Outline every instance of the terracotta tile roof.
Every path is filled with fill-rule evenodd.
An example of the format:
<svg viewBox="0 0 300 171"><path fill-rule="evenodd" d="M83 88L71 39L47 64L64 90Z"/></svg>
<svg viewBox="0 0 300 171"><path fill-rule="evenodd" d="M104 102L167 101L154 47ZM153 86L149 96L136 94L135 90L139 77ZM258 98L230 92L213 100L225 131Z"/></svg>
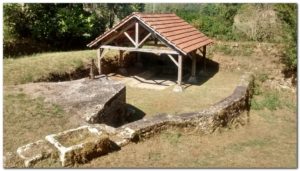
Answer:
<svg viewBox="0 0 300 171"><path fill-rule="evenodd" d="M116 25L114 27L98 37L93 41L86 46L92 47L99 43L104 42L115 35L118 35L117 30L124 28L129 24L134 23L137 19L143 23L147 26L163 39L171 45L176 50L186 54L199 48L209 44L213 42L212 40L191 25L176 15L174 14L151 14L137 13L133 13L122 20Z"/></svg>

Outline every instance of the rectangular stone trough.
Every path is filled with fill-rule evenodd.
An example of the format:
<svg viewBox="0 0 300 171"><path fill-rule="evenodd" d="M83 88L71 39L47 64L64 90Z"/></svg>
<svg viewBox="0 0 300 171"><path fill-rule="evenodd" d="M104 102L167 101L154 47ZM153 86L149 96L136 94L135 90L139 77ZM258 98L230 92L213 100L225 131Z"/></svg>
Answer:
<svg viewBox="0 0 300 171"><path fill-rule="evenodd" d="M110 144L111 142L108 137L107 134L89 126L83 126L78 128L69 130L56 134L52 134L45 137L47 141L48 141L56 147L59 152L59 156L62 166L71 166L77 163L83 163L93 158L110 152Z"/></svg>
<svg viewBox="0 0 300 171"><path fill-rule="evenodd" d="M51 144L44 140L37 140L39 141L22 146L17 149L17 153L18 155L24 162L25 167L30 167L39 161L47 158L51 156L51 154L55 151L52 146Z"/></svg>

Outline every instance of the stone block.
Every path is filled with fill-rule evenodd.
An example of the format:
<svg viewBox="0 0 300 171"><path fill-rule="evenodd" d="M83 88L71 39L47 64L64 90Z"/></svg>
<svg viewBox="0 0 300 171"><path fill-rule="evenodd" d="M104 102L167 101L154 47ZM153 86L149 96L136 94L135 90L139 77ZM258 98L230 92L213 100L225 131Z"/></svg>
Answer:
<svg viewBox="0 0 300 171"><path fill-rule="evenodd" d="M183 92L183 88L179 85L175 85L173 89L173 92Z"/></svg>
<svg viewBox="0 0 300 171"><path fill-rule="evenodd" d="M26 167L30 167L39 161L47 158L50 157L54 150L51 144L44 140L37 140L39 141L22 146L17 149L17 153L21 159L22 158L24 161L25 168Z"/></svg>
<svg viewBox="0 0 300 171"><path fill-rule="evenodd" d="M192 84L196 84L197 82L197 80L196 76L190 76L188 80L188 83Z"/></svg>
<svg viewBox="0 0 300 171"><path fill-rule="evenodd" d="M126 102L126 88L123 84L119 84L113 83L109 85L103 84L105 85L99 84L99 88L100 87L110 86L110 91L104 91L97 94L98 99L95 99L95 105L90 107L85 110L85 120L89 123L93 124L98 123L103 123L112 126L117 126L123 123L125 119L125 107L124 109Z"/></svg>
<svg viewBox="0 0 300 171"><path fill-rule="evenodd" d="M103 132L89 126L83 126L78 128L69 130L56 134L49 135L45 137L47 141L54 145L59 152L59 157L63 167L70 166L76 163L83 163L89 161L91 158L105 154L111 151L111 142L108 137L106 133Z"/></svg>

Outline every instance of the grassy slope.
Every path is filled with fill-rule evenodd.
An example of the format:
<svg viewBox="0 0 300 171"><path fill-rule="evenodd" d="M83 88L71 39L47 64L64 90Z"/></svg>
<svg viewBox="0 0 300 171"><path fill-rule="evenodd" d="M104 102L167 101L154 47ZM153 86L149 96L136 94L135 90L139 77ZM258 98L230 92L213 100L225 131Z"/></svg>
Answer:
<svg viewBox="0 0 300 171"><path fill-rule="evenodd" d="M19 146L41 139L45 136L56 132L65 130L65 129L78 126L67 121L72 115L64 112L59 106L47 103L46 103L40 98L36 99L32 99L28 96L22 93L17 93L9 91L4 90L4 103L3 108L4 130L3 134L4 152L16 150Z"/></svg>
<svg viewBox="0 0 300 171"><path fill-rule="evenodd" d="M4 151L14 151L18 147L27 143L33 142L35 140L42 139L46 134L54 133L77 126L67 121L72 115L64 112L59 106L51 104L45 103L42 98L37 99L33 99L20 90L16 91L12 89L12 85L33 82L43 78L47 78L51 73L62 74L66 72L70 72L88 63L90 59L96 56L96 52L93 50L87 50L85 51L66 52L46 53L38 54L15 59L4 59L4 92L3 96L4 102L3 106L4 108L3 112L4 120Z"/></svg>
<svg viewBox="0 0 300 171"><path fill-rule="evenodd" d="M85 64L89 63L91 58L96 58L96 50L86 50L84 51L66 52L46 53L38 54L15 59L12 58L8 59L4 59L4 85L21 84L36 81L42 78L46 78L51 73L63 74L64 73L73 71L77 68L81 67Z"/></svg>

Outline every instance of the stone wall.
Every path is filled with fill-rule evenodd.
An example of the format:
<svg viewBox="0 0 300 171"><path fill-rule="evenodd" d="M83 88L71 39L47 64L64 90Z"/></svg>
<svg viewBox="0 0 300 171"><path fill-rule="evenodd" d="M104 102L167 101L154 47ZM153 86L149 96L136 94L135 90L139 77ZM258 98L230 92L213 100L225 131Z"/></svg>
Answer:
<svg viewBox="0 0 300 171"><path fill-rule="evenodd" d="M176 115L160 114L148 119L144 119L140 120L124 125L117 130L132 139L137 139L150 136L155 133L170 127L193 127L203 134L207 134L211 133L220 128L225 127L230 127L236 125L244 125L247 121L247 116L250 109L250 101L252 97L253 91L253 84L254 78L250 73L246 73L242 78L240 84L237 86L232 94L224 99L216 103L207 109L203 110L199 112L191 113L185 113ZM131 134L127 133L125 132L131 132Z"/></svg>
<svg viewBox="0 0 300 171"><path fill-rule="evenodd" d="M103 123L112 126L117 126L123 123L124 123L125 114L126 114L125 110L126 98L126 87L124 86L114 94L114 96L104 103L103 104L98 111L97 109L95 114L90 114L86 119L87 122L92 124L99 123Z"/></svg>
<svg viewBox="0 0 300 171"><path fill-rule="evenodd" d="M107 135L108 138L103 138L99 137L99 141L92 141L92 148L88 148L88 152L97 157L120 148L132 142L138 141L141 139L150 137L159 132L166 129L170 129L174 127L190 127L196 130L200 134L209 134L214 132L221 128L246 124L250 108L250 102L253 93L254 79L253 74L247 73L242 76L241 81L232 94L224 99L216 103L207 109L193 113L185 113L177 115L161 114L155 116L147 119L142 119L122 126L118 128L111 127L107 125L96 124L76 129L89 129L98 134ZM66 147L57 144L53 146L54 143L48 137L58 137L62 134L67 137L70 132L74 132L75 129L56 134L46 136L45 140L41 140L18 148L17 153L10 153L4 157L4 167L14 167L13 163L11 159L18 161L22 160L23 165L17 167L29 167L41 160L46 160L58 152L58 156L65 156ZM80 156L80 162L85 162L89 160L81 160L86 154L82 154L81 153L86 153L84 142L80 143L74 144L70 147L78 147L79 150L75 156ZM67 159L65 157L59 157L63 166L71 165L77 162L78 158L70 157ZM117 100L123 101L125 97L125 90L120 92L119 96L116 96ZM118 102L114 103L108 103L108 105L117 105ZM68 164L64 161L68 160Z"/></svg>

